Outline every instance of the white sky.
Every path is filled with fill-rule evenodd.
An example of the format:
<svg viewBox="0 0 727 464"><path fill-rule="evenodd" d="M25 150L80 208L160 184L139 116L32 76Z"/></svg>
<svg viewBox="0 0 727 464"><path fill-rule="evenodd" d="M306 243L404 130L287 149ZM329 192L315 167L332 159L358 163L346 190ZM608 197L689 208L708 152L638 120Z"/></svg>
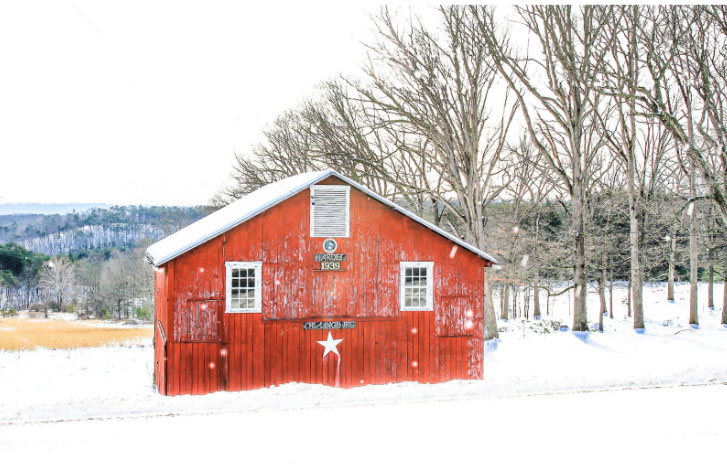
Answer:
<svg viewBox="0 0 727 464"><path fill-rule="evenodd" d="M0 5L0 203L29 202L101 202L121 204L202 204L226 183L235 152L242 152L261 139L261 130L279 114L313 92L317 83L338 73L356 73L363 61L364 48L359 42L371 36L370 15L378 10L373 6L266 4L262 2L99 2L95 1L45 2L16 1Z"/></svg>

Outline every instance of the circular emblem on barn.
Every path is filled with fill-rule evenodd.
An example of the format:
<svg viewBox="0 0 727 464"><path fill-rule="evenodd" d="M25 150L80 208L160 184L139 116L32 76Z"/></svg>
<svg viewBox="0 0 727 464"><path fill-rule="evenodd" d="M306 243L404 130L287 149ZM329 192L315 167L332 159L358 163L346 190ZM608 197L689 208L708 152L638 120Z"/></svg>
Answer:
<svg viewBox="0 0 727 464"><path fill-rule="evenodd" d="M333 253L336 251L337 247L337 243L334 239L328 238L323 243L323 248L326 253Z"/></svg>

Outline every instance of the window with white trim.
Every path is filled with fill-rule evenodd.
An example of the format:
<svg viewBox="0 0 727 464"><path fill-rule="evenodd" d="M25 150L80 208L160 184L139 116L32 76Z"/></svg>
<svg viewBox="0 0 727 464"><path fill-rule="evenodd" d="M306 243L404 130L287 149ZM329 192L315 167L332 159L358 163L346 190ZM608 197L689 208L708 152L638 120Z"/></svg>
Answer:
<svg viewBox="0 0 727 464"><path fill-rule="evenodd" d="M315 185L310 187L310 231L311 237L349 237L350 226L349 226L350 186L332 185Z"/></svg>
<svg viewBox="0 0 727 464"><path fill-rule="evenodd" d="M238 313L261 312L261 280L262 262L226 262L226 312L231 313Z"/></svg>
<svg viewBox="0 0 727 464"><path fill-rule="evenodd" d="M400 309L403 311L429 311L433 310L433 262L400 262Z"/></svg>

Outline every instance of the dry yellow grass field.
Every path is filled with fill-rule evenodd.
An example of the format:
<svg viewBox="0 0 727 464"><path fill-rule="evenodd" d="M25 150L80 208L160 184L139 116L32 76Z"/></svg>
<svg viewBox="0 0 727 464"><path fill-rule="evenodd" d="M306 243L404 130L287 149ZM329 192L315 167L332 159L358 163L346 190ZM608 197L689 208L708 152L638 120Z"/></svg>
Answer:
<svg viewBox="0 0 727 464"><path fill-rule="evenodd" d="M56 320L0 319L0 350L12 351L23 350L30 350L40 347L55 349L90 347L107 345L135 339L152 337L153 331L151 327L135 328L121 328L109 327L99 323L89 322L73 322Z"/></svg>

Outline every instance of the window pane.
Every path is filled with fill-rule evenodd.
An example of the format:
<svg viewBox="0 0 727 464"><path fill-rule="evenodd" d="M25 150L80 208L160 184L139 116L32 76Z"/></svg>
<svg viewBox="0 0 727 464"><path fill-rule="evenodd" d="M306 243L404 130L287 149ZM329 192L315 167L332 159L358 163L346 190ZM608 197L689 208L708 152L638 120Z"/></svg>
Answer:
<svg viewBox="0 0 727 464"><path fill-rule="evenodd" d="M230 310L245 311L255 311L256 307L256 300L259 296L256 286L257 268L247 266L252 266L252 263L240 263L232 264L228 269L229 287L228 291L229 298L228 307Z"/></svg>
<svg viewBox="0 0 727 464"><path fill-rule="evenodd" d="M420 279L420 286L424 288L426 288L427 284L427 278L425 273Z"/></svg>
<svg viewBox="0 0 727 464"><path fill-rule="evenodd" d="M426 277L427 273L427 269L425 268L420 268L420 276L422 277Z"/></svg>
<svg viewBox="0 0 727 464"><path fill-rule="evenodd" d="M413 279L410 275L405 277L405 286L411 286L413 281Z"/></svg>
<svg viewBox="0 0 727 464"><path fill-rule="evenodd" d="M405 268L405 276L407 277L411 277L413 274L413 269L411 268Z"/></svg>

